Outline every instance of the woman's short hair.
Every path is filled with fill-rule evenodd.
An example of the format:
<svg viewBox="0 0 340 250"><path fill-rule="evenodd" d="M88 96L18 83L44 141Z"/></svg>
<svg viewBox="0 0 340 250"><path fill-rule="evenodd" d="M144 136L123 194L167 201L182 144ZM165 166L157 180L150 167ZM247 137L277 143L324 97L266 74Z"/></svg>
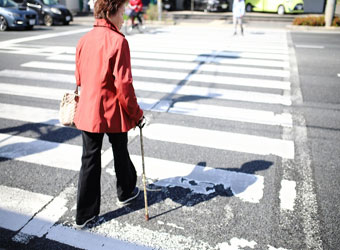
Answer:
<svg viewBox="0 0 340 250"><path fill-rule="evenodd" d="M94 10L94 17L97 19L107 19L107 13L113 15L118 11L119 7L127 2L127 0L97 0L95 1Z"/></svg>

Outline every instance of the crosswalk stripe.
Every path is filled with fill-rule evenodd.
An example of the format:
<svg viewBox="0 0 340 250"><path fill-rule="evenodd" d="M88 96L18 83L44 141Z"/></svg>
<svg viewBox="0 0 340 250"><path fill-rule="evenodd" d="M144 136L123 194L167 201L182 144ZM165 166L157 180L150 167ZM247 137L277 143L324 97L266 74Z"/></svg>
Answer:
<svg viewBox="0 0 340 250"><path fill-rule="evenodd" d="M165 105L160 101L160 107L156 106L151 110L162 111L168 108L170 109L166 112L199 117L203 117L217 119L229 120L252 123L271 125L279 125L288 127L292 127L292 116L286 113L282 114L275 114L275 112L258 110L227 107L222 106L210 105L182 102L176 102L172 104Z"/></svg>
<svg viewBox="0 0 340 250"><path fill-rule="evenodd" d="M191 96L201 96L205 98L212 98L228 100L274 104L291 105L291 101L289 96L284 96L280 95L249 91L241 91L215 88L191 86L182 86L171 84L167 84L139 81L134 81L134 89L139 90L172 94L177 94ZM61 100L62 97L65 90L59 89L41 88L30 86L27 91L23 85L20 89L14 84L0 83L2 87L0 93L7 94L28 96L26 95L42 98L48 98L56 100ZM41 80L57 82L62 82L75 84L75 79L72 75L60 74L53 74L40 72L12 70L4 70L0 72L0 76L27 79ZM37 92L39 89L41 92Z"/></svg>
<svg viewBox="0 0 340 250"><path fill-rule="evenodd" d="M263 88L279 89L286 90L290 90L290 82L277 80L257 79L222 76L210 75L202 74L188 73L170 72L162 70L151 70L137 69L133 68L132 72L133 76L165 79L193 81L197 81L212 84L210 83L215 83L228 85L243 86ZM30 61L32 62L25 63L21 65L23 67L38 68L73 71L75 70L75 64L63 63L46 62L38 61ZM191 70L201 70L201 65L194 64L195 68L191 68ZM259 73L265 74L264 71L259 70ZM272 74L271 71L267 71L268 75ZM254 72L250 68L247 72ZM203 65L202 70L205 70L206 67ZM150 66L147 62L144 65ZM158 65L162 66L163 62ZM181 69L180 65L177 66ZM209 69L213 71L213 68Z"/></svg>
<svg viewBox="0 0 340 250"><path fill-rule="evenodd" d="M195 61L206 60L211 56L209 55L192 55L165 53L154 53L140 52L132 51L130 55L134 58L141 58L156 59L180 61ZM223 57L242 58L265 59L274 60L282 60L286 61L290 60L288 55L273 54L258 53L250 52L218 52L220 53L214 56L221 57L220 59L223 59Z"/></svg>
<svg viewBox="0 0 340 250"><path fill-rule="evenodd" d="M199 60L195 60L196 63L214 63L220 65L226 65L230 64L237 65L260 66L269 67L288 68L289 66L289 62L287 61L269 60L253 59L237 58L229 58L215 57L213 53L211 56L206 57ZM60 61L71 62L75 62L75 56L73 55L66 55L62 54L60 55L56 55L50 56L46 59L49 60ZM134 58L133 54L131 55L132 61L132 65L134 65L134 62L139 59L138 58ZM181 61L184 62L192 62L194 61L186 60Z"/></svg>
<svg viewBox="0 0 340 250"><path fill-rule="evenodd" d="M294 143L293 141L278 139L274 139L266 137L219 131L195 128L173 125L154 123L156 124L150 124L145 130L144 135L148 138L154 140L197 146L233 151L248 153L262 155L274 155L289 159L294 159Z"/></svg>
<svg viewBox="0 0 340 250"><path fill-rule="evenodd" d="M169 187L175 186L189 189L194 193L207 195L216 192L215 187L222 184L227 191L229 187L234 195L244 201L254 203L259 203L263 196L264 180L264 176L236 172L220 169L176 162L153 158L149 157L145 157L145 164L147 167L147 177L157 181L153 183L158 186ZM131 158L136 168L138 175L142 176L142 163L141 156L135 155L131 155ZM224 168L228 166L220 166Z"/></svg>
<svg viewBox="0 0 340 250"><path fill-rule="evenodd" d="M35 193L20 189L16 188L8 187L0 185L0 227L8 229L13 231L17 231L23 227L46 203L50 202L53 198L52 196Z"/></svg>
<svg viewBox="0 0 340 250"><path fill-rule="evenodd" d="M205 98L209 98L240 101L260 103L275 104L280 104L289 106L291 105L291 101L289 96L284 96L276 94L272 94L257 92L247 91L243 91L224 89L204 87L190 86L184 86L172 84L166 84L149 82L139 81L134 81L134 88L137 90L149 91L154 92L169 93L172 95L176 94L190 96L200 96Z"/></svg>
<svg viewBox="0 0 340 250"><path fill-rule="evenodd" d="M59 195L55 197L48 203L44 206L42 210L37 211L33 218L21 229L19 233L14 236L13 239L18 242L23 242L24 244L26 240L26 235L32 236L32 235L36 236L41 237L46 234L51 227L57 222L64 213L68 210L67 205L69 196L76 194L76 189L73 185L63 190ZM26 203L33 202L26 198Z"/></svg>
<svg viewBox="0 0 340 250"><path fill-rule="evenodd" d="M9 135L0 133L0 156L6 158L37 164L39 164L51 167L66 169L75 171L79 171L81 164L80 160L82 152L82 147L80 146L67 144L34 139L20 136ZM62 157L55 157L57 156L64 156Z"/></svg>

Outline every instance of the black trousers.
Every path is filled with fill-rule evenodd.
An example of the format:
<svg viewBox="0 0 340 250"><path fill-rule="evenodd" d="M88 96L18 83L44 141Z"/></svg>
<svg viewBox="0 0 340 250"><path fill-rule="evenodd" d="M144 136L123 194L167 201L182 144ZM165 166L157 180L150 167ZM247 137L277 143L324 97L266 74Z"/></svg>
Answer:
<svg viewBox="0 0 340 250"><path fill-rule="evenodd" d="M101 151L104 133L93 133L82 131L83 148L82 163L79 175L78 186L76 221L79 221L90 218L99 214L100 210L101 186L100 182L101 174ZM135 168L130 158L128 150L128 137L127 133L107 133L110 142L112 146L117 183L117 195L119 200L124 200L129 196L136 186L137 177Z"/></svg>

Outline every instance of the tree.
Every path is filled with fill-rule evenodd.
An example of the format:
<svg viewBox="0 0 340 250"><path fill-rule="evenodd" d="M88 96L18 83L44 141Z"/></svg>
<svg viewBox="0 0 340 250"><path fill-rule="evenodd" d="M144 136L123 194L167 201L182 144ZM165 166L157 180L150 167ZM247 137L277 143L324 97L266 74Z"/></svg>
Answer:
<svg viewBox="0 0 340 250"><path fill-rule="evenodd" d="M335 5L336 1L337 0L327 0L326 8L325 13L325 25L326 27L330 27L332 24L332 23L334 16L336 4Z"/></svg>

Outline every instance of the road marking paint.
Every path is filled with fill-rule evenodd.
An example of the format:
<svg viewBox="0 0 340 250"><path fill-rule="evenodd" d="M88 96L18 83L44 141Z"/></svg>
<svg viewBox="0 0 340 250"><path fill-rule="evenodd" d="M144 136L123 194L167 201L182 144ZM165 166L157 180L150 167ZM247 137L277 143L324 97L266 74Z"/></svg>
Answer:
<svg viewBox="0 0 340 250"><path fill-rule="evenodd" d="M216 57L212 54L211 56L201 60L198 62L205 63L215 63L219 65L228 64L240 65L261 66L270 67L289 68L289 62L285 61L269 60L254 59L234 58L228 58ZM49 60L60 61L75 62L75 56L73 55L62 55L58 54L58 55L49 56L47 59ZM132 53L131 57L132 63L132 65L136 65L135 62L139 58L134 58ZM189 60L188 60L184 60L181 62L193 62ZM151 52L149 53L153 53L155 52Z"/></svg>
<svg viewBox="0 0 340 250"><path fill-rule="evenodd" d="M176 102L172 104L165 102L166 104L164 106L164 102L160 102L160 107L157 105L150 110L180 114L183 115L187 115L199 117L203 117L217 119L229 120L245 122L261 124L272 125L278 125L292 127L292 118L290 114L275 114L274 112L258 110L250 109L246 109L227 107L212 105L208 105L192 103L184 102Z"/></svg>
<svg viewBox="0 0 340 250"><path fill-rule="evenodd" d="M54 198L51 196L45 195L15 188L3 186L0 185L0 227L8 229L12 231L16 231L23 227L42 207Z"/></svg>
<svg viewBox="0 0 340 250"><path fill-rule="evenodd" d="M207 98L214 98L228 100L233 100L250 102L274 104L280 104L290 106L291 104L290 96L284 96L276 94L271 94L258 92L233 90L213 88L190 86L182 86L171 84L154 83L150 82L134 81L134 86L135 90L140 90L165 93L176 94L191 96L201 96ZM9 77L25 79L29 79L62 82L75 84L75 80L74 76L66 74L55 74L32 71L4 70L0 72L0 76L5 77ZM30 96L37 96L36 92ZM20 88L16 88L18 93ZM50 94L51 95L51 90L49 90Z"/></svg>
<svg viewBox="0 0 340 250"><path fill-rule="evenodd" d="M270 138L266 137L219 131L211 130L164 124L159 124L152 124L146 127L144 134L148 139L165 141L174 143L178 143L196 146L241 152L262 155L275 155L283 158L294 159L294 143L293 141Z"/></svg>
<svg viewBox="0 0 340 250"><path fill-rule="evenodd" d="M130 55L134 58L139 58L158 59L180 61L204 61L209 60L210 56L209 54L207 55L204 54L200 55L189 55L181 54L161 53L163 54L158 53L154 53L140 52L132 51ZM271 54L259 53L245 52L220 52L218 55L217 59L223 59L223 57L240 58L266 59L273 60L281 60L286 61L289 59L289 55Z"/></svg>
<svg viewBox="0 0 340 250"><path fill-rule="evenodd" d="M280 77L289 77L289 71L285 70L266 69L253 67L229 66L217 64L202 64L198 66L200 71L205 71L217 73L229 73L253 75L265 76ZM174 69L182 69L191 70L195 69L198 65L197 63L187 62L173 62L157 60L132 59L132 67L138 66L149 67L154 67Z"/></svg>
<svg viewBox="0 0 340 250"><path fill-rule="evenodd" d="M190 73L170 72L162 70L150 70L138 69L132 68L133 76L155 78L168 79L179 80L204 82L209 84L214 83L229 85L244 86L263 88L281 89L290 90L290 82L284 81L261 79L244 78L212 75ZM62 70L73 71L75 70L74 64L62 63L58 63L38 61L32 61L21 65L22 67L39 68L58 70ZM268 70L267 74L264 70L256 69L262 75L273 75L277 74L286 77L290 75L285 73L281 74L274 70ZM159 62L158 65L173 68L185 68L185 66L178 63L174 63L178 66L171 67L172 64L167 62L165 63ZM201 69L201 66L196 64L192 64L190 70ZM139 64L145 66L151 66L148 62L152 61L148 61ZM243 69L242 71L255 72L251 69L247 70ZM214 69L214 67L210 67L210 69L212 72ZM209 67L205 67L203 64L202 70ZM229 71L231 72L234 70L230 68ZM150 63L155 66L158 64ZM229 68L224 67L226 71ZM170 66L165 66L168 64ZM205 65L210 66L212 65Z"/></svg>
<svg viewBox="0 0 340 250"><path fill-rule="evenodd" d="M340 73L336 76L340 77Z"/></svg>
<svg viewBox="0 0 340 250"><path fill-rule="evenodd" d="M85 28L83 29L74 30L68 31L55 33L51 33L47 34L33 36L21 38L13 39L0 42L0 47L4 47L10 45L18 43L33 41L44 39L48 39L50 38L64 36L71 35L79 33L84 33L89 31L91 29L89 28Z"/></svg>
<svg viewBox="0 0 340 250"><path fill-rule="evenodd" d="M280 193L281 209L293 211L294 209L295 202L296 196L296 183L295 181L283 180L281 182L281 188Z"/></svg>
<svg viewBox="0 0 340 250"><path fill-rule="evenodd" d="M26 137L9 135L0 133L0 156L6 158L37 164L41 164L46 166L65 169L76 171L79 171L81 165L81 161L82 147L80 146L66 144L28 138ZM54 157L57 155L64 156L62 157Z"/></svg>
<svg viewBox="0 0 340 250"><path fill-rule="evenodd" d="M300 48L316 49L322 49L326 48L324 46L314 45L299 44L296 44L295 47Z"/></svg>
<svg viewBox="0 0 340 250"><path fill-rule="evenodd" d="M77 248L88 249L107 249L136 250L149 249L149 248L142 246L137 245L133 243L128 242L119 240L109 236L90 232L82 230L76 230L72 228L64 226L60 224L51 228L51 229L46 236L46 238L52 240L72 246Z"/></svg>
<svg viewBox="0 0 340 250"><path fill-rule="evenodd" d="M291 101L289 96L285 96L274 94L270 94L258 92L233 90L214 88L201 87L191 86L183 86L171 84L166 84L149 82L139 81L134 81L134 86L135 90L140 90L153 92L170 93L170 95L176 94L190 96L201 96L205 98L212 98L228 100L235 100L240 101L260 103L275 104L280 104L289 106L291 105Z"/></svg>
<svg viewBox="0 0 340 250"><path fill-rule="evenodd" d="M61 192L58 196L53 198L51 202L47 204L41 211L34 215L33 219L28 222L20 231L20 232L13 237L14 241L23 243L27 243L27 239L31 237L24 237L27 236L36 236L41 237L47 233L48 231L60 218L68 209L66 205L69 199L69 196L76 194L76 187L70 186ZM27 202L28 201L28 197L26 197Z"/></svg>
<svg viewBox="0 0 340 250"><path fill-rule="evenodd" d="M222 184L226 190L230 188L230 189L234 195L243 201L253 203L259 203L263 196L264 182L264 177L262 176L212 168L178 162L170 161L148 157L145 157L145 164L147 167L147 177L157 181L153 183L158 186L169 187L182 187L185 189L190 189L193 193L208 195L216 192L215 187ZM141 156L137 155L129 155L134 163L138 175L142 176L142 167ZM229 166L220 166L224 168Z"/></svg>

